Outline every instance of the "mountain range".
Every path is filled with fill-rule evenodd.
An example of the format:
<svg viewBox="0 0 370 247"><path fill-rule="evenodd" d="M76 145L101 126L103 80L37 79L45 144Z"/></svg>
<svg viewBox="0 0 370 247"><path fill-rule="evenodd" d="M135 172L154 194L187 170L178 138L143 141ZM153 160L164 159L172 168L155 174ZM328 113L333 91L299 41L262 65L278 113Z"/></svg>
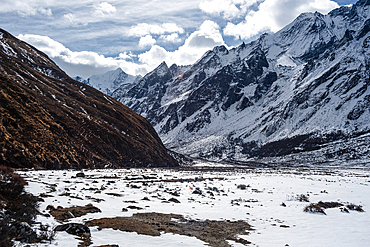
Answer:
<svg viewBox="0 0 370 247"><path fill-rule="evenodd" d="M120 103L113 98L87 85L72 79L44 54L28 44L19 40L0 28L0 164L17 168L41 168L52 169L85 168L120 167L177 166L177 161L172 158L149 122L141 116Z"/></svg>
<svg viewBox="0 0 370 247"><path fill-rule="evenodd" d="M164 62L145 76L130 88L117 89L112 96L149 120L159 134L166 146L175 151L195 157L221 161L245 161L270 157L279 157L300 154L322 150L321 156L325 159L337 158L345 160L370 156L367 146L369 142L368 135L370 131L370 93L368 88L370 81L370 51L370 0L361 0L351 6L344 6L334 10L326 15L319 13L303 13L291 23L275 34L264 34L254 41L228 50L225 46L218 46L204 54L196 63L186 66L168 65ZM342 143L352 143L349 147Z"/></svg>
<svg viewBox="0 0 370 247"><path fill-rule="evenodd" d="M76 80L91 86L108 95L111 96L113 92L114 91L118 88L121 88L121 92L123 88L130 88L131 86L142 78L140 75L136 76L133 76L126 73L120 68L118 68L115 70L106 72L105 74L99 75L93 75L87 79L86 80L78 76L74 78L72 78Z"/></svg>

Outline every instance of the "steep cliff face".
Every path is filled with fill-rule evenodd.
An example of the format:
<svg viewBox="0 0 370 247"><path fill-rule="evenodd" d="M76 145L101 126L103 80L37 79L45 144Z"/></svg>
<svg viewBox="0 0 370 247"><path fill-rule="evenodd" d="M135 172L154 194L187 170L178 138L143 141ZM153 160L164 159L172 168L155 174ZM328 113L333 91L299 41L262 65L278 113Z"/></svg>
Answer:
<svg viewBox="0 0 370 247"><path fill-rule="evenodd" d="M114 99L89 86L71 79L44 54L33 47L17 39L0 28L0 163L13 167L30 167L54 169L68 168L119 167L152 166L176 166L177 162L168 154L160 139L148 121Z"/></svg>
<svg viewBox="0 0 370 247"><path fill-rule="evenodd" d="M229 50L222 46L206 53L201 59L191 66L180 67L173 65L169 68L163 64L146 76L136 85L127 92L114 97L148 119L159 133L163 141L174 150L195 156L213 159L244 160L253 157L277 156L319 149L326 143L358 137L369 132L370 126L368 121L370 117L369 104L369 84L370 8L369 1L360 1L351 7L342 7L324 15L317 13L303 13L295 20L277 33L271 35L265 34L255 41Z"/></svg>

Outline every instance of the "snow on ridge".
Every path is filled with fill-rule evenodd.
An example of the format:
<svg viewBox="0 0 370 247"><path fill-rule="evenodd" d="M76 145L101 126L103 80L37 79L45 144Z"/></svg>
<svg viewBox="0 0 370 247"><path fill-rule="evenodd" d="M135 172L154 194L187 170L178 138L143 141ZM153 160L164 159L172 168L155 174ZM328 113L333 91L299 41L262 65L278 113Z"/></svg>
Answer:
<svg viewBox="0 0 370 247"><path fill-rule="evenodd" d="M108 95L112 95L112 93L122 85L125 84L133 84L140 77L136 76L130 75L124 72L121 68L117 68L116 70L109 71L103 74L99 75L93 75L86 80L83 80L83 78L77 77L75 79L87 84L104 93Z"/></svg>
<svg viewBox="0 0 370 247"><path fill-rule="evenodd" d="M254 142L259 145L263 145L284 139L320 133L324 136L338 133L349 134L355 131L368 131L370 127L366 120L370 115L365 109L370 102L366 97L368 93L366 85L366 71L369 42L369 32L362 39L355 39L366 19L361 14L363 9L353 9L358 16L348 17L339 11L324 15L317 13L304 13L290 24L275 34L264 34L256 41L233 48L229 50L219 47L207 52L194 64L183 71L184 78L175 76L169 79L157 78L152 77L156 70L146 75L145 79L151 82L149 93L138 84L125 99L125 93L120 100L150 120L164 142L178 151L197 156L206 153L220 155L217 159L232 157L249 158L241 153L242 147ZM352 38L346 36L351 28L357 28ZM156 69L162 71L164 63ZM244 152L250 151L245 147ZM138 92L137 99L134 93ZM160 89L157 93L154 89Z"/></svg>

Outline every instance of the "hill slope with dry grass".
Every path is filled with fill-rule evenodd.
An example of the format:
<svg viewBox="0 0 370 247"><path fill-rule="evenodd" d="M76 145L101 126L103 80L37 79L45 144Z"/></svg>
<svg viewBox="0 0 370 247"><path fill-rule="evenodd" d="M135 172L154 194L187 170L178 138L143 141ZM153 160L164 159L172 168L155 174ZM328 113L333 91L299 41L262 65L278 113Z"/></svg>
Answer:
<svg viewBox="0 0 370 247"><path fill-rule="evenodd" d="M31 46L17 39L5 31L0 29L0 163L16 168L27 167L54 169L103 167L107 165L114 167L159 166L176 166L177 162L168 154L159 137L148 121L114 99L82 83L73 80L43 53Z"/></svg>

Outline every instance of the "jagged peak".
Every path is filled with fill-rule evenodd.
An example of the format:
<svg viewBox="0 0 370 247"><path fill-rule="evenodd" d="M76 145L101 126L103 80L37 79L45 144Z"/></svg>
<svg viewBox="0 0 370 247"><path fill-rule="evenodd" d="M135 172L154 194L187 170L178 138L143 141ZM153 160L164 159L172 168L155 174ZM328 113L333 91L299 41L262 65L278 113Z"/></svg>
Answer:
<svg viewBox="0 0 370 247"><path fill-rule="evenodd" d="M120 72L124 72L125 73L122 69L123 68L119 67L114 71Z"/></svg>
<svg viewBox="0 0 370 247"><path fill-rule="evenodd" d="M217 54L221 54L219 53L223 54L221 55L228 54L229 51L228 50L224 45L220 45L222 46L218 46L214 47L212 51Z"/></svg>
<svg viewBox="0 0 370 247"><path fill-rule="evenodd" d="M170 71L165 61L164 61L152 71L150 72L146 75L145 75L143 79L146 78L148 78L155 74L160 77L162 77L169 73L170 73Z"/></svg>
<svg viewBox="0 0 370 247"><path fill-rule="evenodd" d="M164 60L155 70L155 71L159 72L163 71L167 72L169 70L168 66Z"/></svg>

